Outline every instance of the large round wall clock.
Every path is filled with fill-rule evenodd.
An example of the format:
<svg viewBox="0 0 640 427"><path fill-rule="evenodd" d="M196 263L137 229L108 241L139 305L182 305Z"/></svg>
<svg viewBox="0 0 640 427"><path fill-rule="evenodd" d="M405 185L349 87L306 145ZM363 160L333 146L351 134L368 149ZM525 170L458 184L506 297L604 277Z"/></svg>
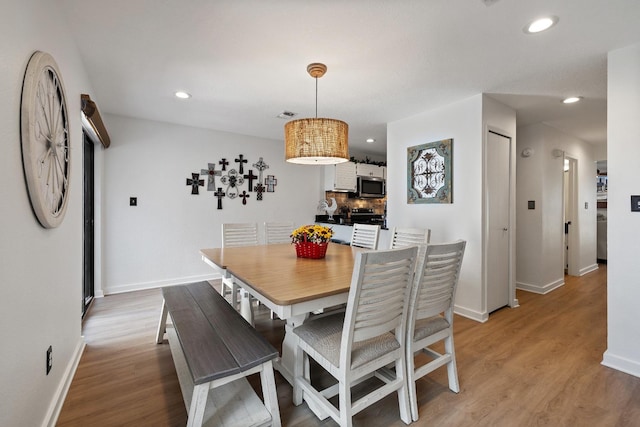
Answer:
<svg viewBox="0 0 640 427"><path fill-rule="evenodd" d="M68 115L64 86L55 60L47 53L36 51L31 57L27 66L23 84L21 107L21 138L23 163L29 196L34 213L43 227L48 228L57 227L63 221L68 201L70 170L70 141Z"/></svg>

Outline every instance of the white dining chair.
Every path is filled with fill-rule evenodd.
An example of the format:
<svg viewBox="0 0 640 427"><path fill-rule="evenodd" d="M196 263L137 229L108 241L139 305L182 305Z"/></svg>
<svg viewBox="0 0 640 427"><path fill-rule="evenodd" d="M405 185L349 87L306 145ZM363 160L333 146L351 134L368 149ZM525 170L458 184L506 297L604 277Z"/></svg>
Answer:
<svg viewBox="0 0 640 427"><path fill-rule="evenodd" d="M312 319L293 329L298 338L294 359L293 403L300 406L303 398L335 420L341 426L352 426L352 416L393 392L397 392L401 419L408 424L411 420L407 388L405 347L408 304L417 255L417 246L404 249L360 252L356 255L346 312ZM309 358L313 359L323 368L339 382L321 391L311 381ZM352 402L352 387L373 376L383 384ZM329 400L338 394L338 408ZM388 368L395 367L395 372Z"/></svg>
<svg viewBox="0 0 640 427"><path fill-rule="evenodd" d="M293 222L264 222L264 238L265 244L291 243L291 234L294 228Z"/></svg>
<svg viewBox="0 0 640 427"><path fill-rule="evenodd" d="M266 245L272 244L287 243L291 243L292 239L291 234L294 228L293 222L264 222L264 241ZM272 320L276 317L275 313L271 310L270 316Z"/></svg>
<svg viewBox="0 0 640 427"><path fill-rule="evenodd" d="M411 405L411 413L413 421L419 420L416 389L416 380L442 366L447 365L449 387L454 393L459 393L459 386L453 337L453 312L455 295L466 244L464 240L451 243L427 245L424 256L418 260L415 278L411 293L407 329L407 352L408 386ZM430 360L416 367L415 355L419 353L425 354ZM429 347L440 341L444 341L444 355Z"/></svg>
<svg viewBox="0 0 640 427"><path fill-rule="evenodd" d="M392 249L415 245L419 246L418 259L422 259L426 246L430 240L431 230L427 228L408 228L394 227L391 234L390 247Z"/></svg>
<svg viewBox="0 0 640 427"><path fill-rule="evenodd" d="M258 245L258 230L257 223L222 223L222 248ZM221 282L221 294L223 297L230 294L231 304L234 308L239 308L238 294L241 286L229 275L225 273Z"/></svg>
<svg viewBox="0 0 640 427"><path fill-rule="evenodd" d="M377 249L380 231L380 225L362 224L357 224L353 224L352 230L351 241L350 245L353 246L360 247L373 250Z"/></svg>
<svg viewBox="0 0 640 427"><path fill-rule="evenodd" d="M392 249L409 246L429 244L430 240L431 230L427 228L413 228L393 227L391 235L390 248Z"/></svg>

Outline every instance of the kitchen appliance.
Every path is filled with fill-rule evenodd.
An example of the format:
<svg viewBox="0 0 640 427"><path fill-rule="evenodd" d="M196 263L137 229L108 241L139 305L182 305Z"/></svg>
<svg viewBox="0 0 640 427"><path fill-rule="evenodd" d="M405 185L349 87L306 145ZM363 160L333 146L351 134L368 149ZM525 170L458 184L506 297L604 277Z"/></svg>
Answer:
<svg viewBox="0 0 640 427"><path fill-rule="evenodd" d="M350 198L383 198L386 193L386 184L385 179L380 177L364 176L357 176L357 193L350 193Z"/></svg>
<svg viewBox="0 0 640 427"><path fill-rule="evenodd" d="M384 221L384 216L379 214L375 214L372 208L353 208L351 212L351 223L371 224L378 225L383 225Z"/></svg>

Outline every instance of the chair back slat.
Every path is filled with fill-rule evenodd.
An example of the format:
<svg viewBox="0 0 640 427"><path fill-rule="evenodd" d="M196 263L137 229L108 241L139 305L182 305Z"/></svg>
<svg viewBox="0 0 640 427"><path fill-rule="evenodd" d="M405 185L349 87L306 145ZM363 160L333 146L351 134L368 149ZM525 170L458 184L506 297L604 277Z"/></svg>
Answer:
<svg viewBox="0 0 640 427"><path fill-rule="evenodd" d="M410 327L418 320L438 315L450 309L453 305L466 243L462 241L447 244L427 245L424 258L418 264L418 271L414 280L414 288L412 292L410 311Z"/></svg>
<svg viewBox="0 0 640 427"><path fill-rule="evenodd" d="M344 324L343 340L348 336L352 337L351 342L363 341L391 331L404 335L409 295L415 269L417 254L417 247L410 247L405 249L381 251L361 252L357 254ZM351 343L345 343L347 347L341 349L350 352Z"/></svg>
<svg viewBox="0 0 640 427"><path fill-rule="evenodd" d="M351 246L360 247L373 250L377 249L380 229L380 225L360 224L355 223L353 226L351 240Z"/></svg>
<svg viewBox="0 0 640 427"><path fill-rule="evenodd" d="M249 246L258 245L258 232L256 223L222 223L222 247L230 247Z"/></svg>
<svg viewBox="0 0 640 427"><path fill-rule="evenodd" d="M265 222L264 225L265 239L264 237L265 244L290 243L291 241L291 234L294 228L293 222Z"/></svg>

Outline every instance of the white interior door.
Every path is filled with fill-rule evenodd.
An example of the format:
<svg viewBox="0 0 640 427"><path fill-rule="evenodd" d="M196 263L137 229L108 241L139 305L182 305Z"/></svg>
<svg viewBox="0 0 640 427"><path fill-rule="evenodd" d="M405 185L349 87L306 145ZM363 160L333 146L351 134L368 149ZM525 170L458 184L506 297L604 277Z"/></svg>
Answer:
<svg viewBox="0 0 640 427"><path fill-rule="evenodd" d="M510 230L509 226L510 208L510 151L511 139L502 135L489 131L487 139L486 164L486 180L487 222L488 229L487 242L487 282L486 286L487 296L487 313L491 312L508 305L510 301L509 272L510 260Z"/></svg>
<svg viewBox="0 0 640 427"><path fill-rule="evenodd" d="M579 276L578 247L579 226L578 215L578 201L577 197L578 191L577 187L578 183L577 173L578 163L577 159L570 157L565 154L564 161L563 199L563 216L565 228L564 241L564 266L565 274Z"/></svg>

